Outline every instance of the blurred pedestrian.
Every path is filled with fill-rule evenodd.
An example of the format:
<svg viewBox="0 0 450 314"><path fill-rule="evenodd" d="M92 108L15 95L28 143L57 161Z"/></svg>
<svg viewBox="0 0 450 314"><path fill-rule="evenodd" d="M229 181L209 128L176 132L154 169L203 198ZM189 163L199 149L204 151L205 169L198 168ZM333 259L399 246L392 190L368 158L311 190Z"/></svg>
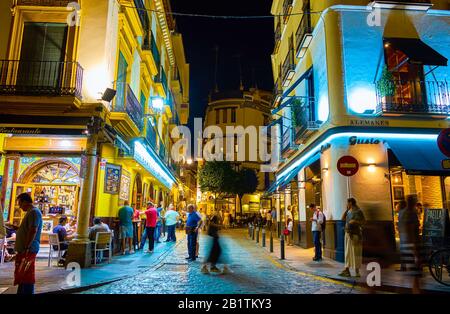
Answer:
<svg viewBox="0 0 450 314"><path fill-rule="evenodd" d="M210 248L210 252L202 267L201 272L207 274L210 272L214 272L218 273L222 271L215 265L218 263L221 253L221 247L219 241L220 219L216 213L211 219L208 230L208 236L210 236L212 240L212 243ZM208 271L208 264L210 264L210 267Z"/></svg>
<svg viewBox="0 0 450 314"><path fill-rule="evenodd" d="M33 201L31 197L28 193L22 193L17 198L19 207L26 213L16 234L15 251L17 252L15 264L14 281L14 285L18 285L17 294L34 294L35 276L35 262L38 251L39 253L41 233L43 224L41 211L33 205Z"/></svg>
<svg viewBox="0 0 450 314"><path fill-rule="evenodd" d="M168 235L167 236L166 242L176 242L176 227L179 216L179 215L174 209L174 208L173 204L170 204L164 216L168 231L167 230Z"/></svg>
<svg viewBox="0 0 450 314"><path fill-rule="evenodd" d="M124 206L119 209L118 214L120 229L120 233L122 241L122 254L124 255L126 254L127 242L129 247L129 253L132 254L134 253L133 243L133 218L134 212L133 208L129 206L129 201L125 201Z"/></svg>
<svg viewBox="0 0 450 314"><path fill-rule="evenodd" d="M321 261L322 259L322 247L321 238L322 226L324 222L324 216L322 212L317 208L315 204L310 204L309 207L313 214L312 218L310 219L312 223L312 227L311 228L313 237L313 241L315 249L315 254L313 260L314 261Z"/></svg>
<svg viewBox="0 0 450 314"><path fill-rule="evenodd" d="M365 222L364 214L357 204L356 200L350 197L347 201L347 208L341 220L346 220L345 229L345 269L338 275L344 277L351 277L350 269L354 269L356 277L360 277L360 268L362 264L362 227Z"/></svg>
<svg viewBox="0 0 450 314"><path fill-rule="evenodd" d="M197 240L199 227L201 224L201 217L197 214L196 210L195 205L191 204L187 208L188 212L187 217L185 230L187 235L188 256L186 259L189 261L195 261L197 257L196 249L197 245Z"/></svg>
<svg viewBox="0 0 450 314"><path fill-rule="evenodd" d="M269 210L266 214L266 227L268 231L270 231L272 227L272 219L271 210Z"/></svg>
<svg viewBox="0 0 450 314"><path fill-rule="evenodd" d="M286 235L287 239L287 245L289 246L293 246L292 242L293 228L293 220L290 218L288 218L287 223L286 230L287 228L288 234Z"/></svg>
<svg viewBox="0 0 450 314"><path fill-rule="evenodd" d="M230 221L229 216L230 218L230 215L228 211L225 211L223 215L223 225L225 229L228 229L229 227Z"/></svg>
<svg viewBox="0 0 450 314"><path fill-rule="evenodd" d="M152 202L148 202L148 208L145 213L146 217L146 234L148 238L149 243L147 253L153 253L154 249L154 245L155 241L154 237L155 233L155 229L157 225L157 220L158 216L157 211Z"/></svg>
<svg viewBox="0 0 450 314"><path fill-rule="evenodd" d="M156 209L157 211L157 220L154 237L156 243L161 243L160 239L161 233L162 235L163 219L161 215L161 214L163 210L163 202L160 202L160 206Z"/></svg>

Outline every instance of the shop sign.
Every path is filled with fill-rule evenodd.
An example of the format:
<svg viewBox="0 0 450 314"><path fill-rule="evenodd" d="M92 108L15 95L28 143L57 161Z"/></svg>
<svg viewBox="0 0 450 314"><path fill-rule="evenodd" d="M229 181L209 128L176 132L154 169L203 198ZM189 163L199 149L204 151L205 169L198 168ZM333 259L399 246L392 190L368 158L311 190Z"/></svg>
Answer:
<svg viewBox="0 0 450 314"><path fill-rule="evenodd" d="M371 138L358 138L357 136L353 136L349 138L349 143L350 145L365 144L373 144L375 145L380 143L381 142L379 139Z"/></svg>
<svg viewBox="0 0 450 314"><path fill-rule="evenodd" d="M322 154L327 150L330 148L331 148L331 144L329 143L326 144L321 146L321 150L320 150Z"/></svg>
<svg viewBox="0 0 450 314"><path fill-rule="evenodd" d="M359 168L359 162L354 157L350 156L343 156L338 160L337 164L337 168L340 173L345 176L349 177L354 175L358 172Z"/></svg>
<svg viewBox="0 0 450 314"><path fill-rule="evenodd" d="M446 159L442 161L442 168L446 170L450 170L450 159Z"/></svg>
<svg viewBox="0 0 450 314"><path fill-rule="evenodd" d="M104 189L104 193L113 194L119 194L120 183L121 177L121 166L107 163L106 167L105 176Z"/></svg>
<svg viewBox="0 0 450 314"><path fill-rule="evenodd" d="M100 168L101 170L105 170L107 162L107 159L103 158L102 157L100 164Z"/></svg>
<svg viewBox="0 0 450 314"><path fill-rule="evenodd" d="M122 169L120 184L120 188L119 199L124 201L129 200L130 193L131 177L129 172L124 169Z"/></svg>
<svg viewBox="0 0 450 314"><path fill-rule="evenodd" d="M441 131L437 139L437 143L439 148L444 155L448 157L450 157L450 128L448 128Z"/></svg>
<svg viewBox="0 0 450 314"><path fill-rule="evenodd" d="M389 126L389 121L376 120L372 119L362 120L356 119L354 120L349 120L349 124L355 126Z"/></svg>
<svg viewBox="0 0 450 314"><path fill-rule="evenodd" d="M449 223L448 210L446 209L432 209L426 208L424 214L423 234L423 238L424 246L428 248L434 249L442 246L446 233L446 229Z"/></svg>
<svg viewBox="0 0 450 314"><path fill-rule="evenodd" d="M30 127L32 128L22 127L0 127L0 133L6 134L23 135L81 135L83 130L79 129L72 129L50 128L36 128Z"/></svg>

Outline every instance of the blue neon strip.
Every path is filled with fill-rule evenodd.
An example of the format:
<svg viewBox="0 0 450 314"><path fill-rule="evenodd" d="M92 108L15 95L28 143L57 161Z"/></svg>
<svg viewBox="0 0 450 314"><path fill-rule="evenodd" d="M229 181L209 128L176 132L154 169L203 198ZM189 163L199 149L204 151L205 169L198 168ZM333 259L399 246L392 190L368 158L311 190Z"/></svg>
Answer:
<svg viewBox="0 0 450 314"><path fill-rule="evenodd" d="M377 128L372 132L368 131L367 127L339 127L331 129L326 132L315 141L316 145L312 146L306 151L304 155L294 160L281 172L277 176L277 181L280 181L293 170L304 162L307 162L315 153L319 152L322 146L330 143L337 138L348 137L349 135L363 137L382 137L387 139L391 138L398 139L419 139L432 140L436 141L440 130L432 129L420 129L410 130L412 129L405 130L405 128ZM415 131L420 131L420 133L405 133L408 132L413 132Z"/></svg>

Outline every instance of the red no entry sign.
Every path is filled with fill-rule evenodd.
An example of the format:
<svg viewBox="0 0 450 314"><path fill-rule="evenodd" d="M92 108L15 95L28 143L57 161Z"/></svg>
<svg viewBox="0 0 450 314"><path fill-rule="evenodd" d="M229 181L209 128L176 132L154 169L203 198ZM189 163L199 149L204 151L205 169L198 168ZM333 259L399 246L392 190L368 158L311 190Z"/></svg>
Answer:
<svg viewBox="0 0 450 314"><path fill-rule="evenodd" d="M344 156L339 159L337 164L337 168L340 173L345 176L349 177L354 175L358 172L359 168L359 165L358 160L351 156Z"/></svg>
<svg viewBox="0 0 450 314"><path fill-rule="evenodd" d="M450 157L450 128L448 128L443 130L442 130L439 135L437 141L438 146L442 153L448 157Z"/></svg>

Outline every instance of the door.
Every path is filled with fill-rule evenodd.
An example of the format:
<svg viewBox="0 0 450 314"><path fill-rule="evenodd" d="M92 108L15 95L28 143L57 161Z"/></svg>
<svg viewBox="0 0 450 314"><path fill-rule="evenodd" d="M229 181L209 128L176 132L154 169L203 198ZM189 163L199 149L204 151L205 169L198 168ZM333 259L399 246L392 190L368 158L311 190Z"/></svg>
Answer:
<svg viewBox="0 0 450 314"><path fill-rule="evenodd" d="M20 61L18 66L17 83L17 88L26 92L57 93L61 87L63 75L66 50L67 30L67 25L58 23L25 23L23 34ZM34 87L30 91L29 87Z"/></svg>
<svg viewBox="0 0 450 314"><path fill-rule="evenodd" d="M21 184L14 184L13 186L13 190L11 202L10 215L10 223L14 225L19 226L25 214L25 212L21 209L19 207L16 201L17 196L18 196L23 193L29 193L33 198L34 194L34 187L33 185Z"/></svg>

